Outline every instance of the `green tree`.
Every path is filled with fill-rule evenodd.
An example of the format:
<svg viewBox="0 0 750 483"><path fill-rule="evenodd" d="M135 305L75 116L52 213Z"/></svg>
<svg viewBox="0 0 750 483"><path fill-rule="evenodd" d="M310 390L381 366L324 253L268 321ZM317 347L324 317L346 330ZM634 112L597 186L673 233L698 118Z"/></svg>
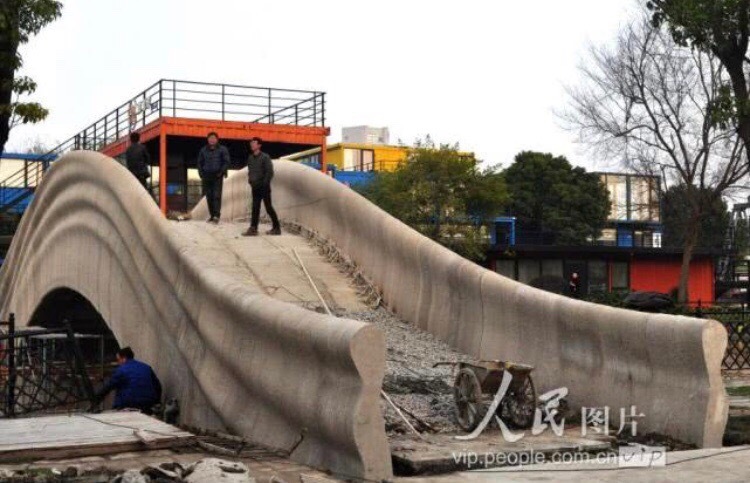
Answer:
<svg viewBox="0 0 750 483"><path fill-rule="evenodd" d="M62 7L61 2L50 0L1 0L0 5L0 154L4 149L11 129L19 124L36 123L46 118L48 111L37 102L25 102L21 100L34 93L38 86L30 77L16 76L16 72L22 65L22 58L19 52L19 47L28 41L31 36L36 34L45 26L61 15Z"/></svg>
<svg viewBox="0 0 750 483"><path fill-rule="evenodd" d="M513 164L506 169L504 173L510 196L509 213L517 218L520 229L553 233L558 243L578 244L598 237L606 222L609 210L609 200L607 191L597 174L588 173L581 167L573 167L565 157L544 153L525 151L517 155Z"/></svg>
<svg viewBox="0 0 750 483"><path fill-rule="evenodd" d="M730 220L730 215L727 204L720 197L716 197L711 189L696 190L697 194L690 194L684 185L677 185L668 189L664 194L662 206L662 220L664 227L663 245L669 247L684 247L686 240L686 235L691 229L691 196L697 196L701 205L696 247L721 250L723 246Z"/></svg>
<svg viewBox="0 0 750 483"><path fill-rule="evenodd" d="M713 122L726 126L730 124L736 129L739 137L743 140L746 153L750 159L750 105L748 79L750 72L750 59L747 54L750 37L750 0L648 0L645 5L651 10L653 25L660 26L666 23L673 38L679 45L694 47L699 50L716 56L726 70L730 80L722 85L722 95L713 106L714 112Z"/></svg>
<svg viewBox="0 0 750 483"><path fill-rule="evenodd" d="M401 164L395 172L379 172L373 182L363 187L357 188L359 192L386 211L418 231L470 260L479 261L484 260L488 244L488 237L484 227L487 221L501 212L507 200L507 191L503 177L496 168L480 169L475 158L459 152L457 146L444 145L436 146L428 139L425 143L419 143L411 149L406 162Z"/></svg>

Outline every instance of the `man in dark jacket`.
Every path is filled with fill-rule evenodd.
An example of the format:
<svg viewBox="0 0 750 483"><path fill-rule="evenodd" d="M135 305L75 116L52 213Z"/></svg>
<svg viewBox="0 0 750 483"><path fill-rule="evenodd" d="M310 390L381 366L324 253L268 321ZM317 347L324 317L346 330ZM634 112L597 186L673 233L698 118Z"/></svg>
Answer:
<svg viewBox="0 0 750 483"><path fill-rule="evenodd" d="M230 157L228 149L219 143L218 136L215 132L210 132L207 137L207 145L203 147L199 153L197 163L200 177L202 181L203 194L206 198L207 203L210 215L208 222L218 223L220 218L222 198L223 178L227 176L227 171L230 165Z"/></svg>
<svg viewBox="0 0 750 483"><path fill-rule="evenodd" d="M160 403L162 395L162 387L156 375L150 366L134 359L134 354L131 348L126 347L117 351L117 362L119 366L108 381L96 394L93 402L98 405L112 390L116 390L113 409L137 409L149 415L152 408Z"/></svg>
<svg viewBox="0 0 750 483"><path fill-rule="evenodd" d="M245 236L257 236L261 201L265 206L266 211L272 222L272 229L266 233L270 235L281 235L280 224L276 213L272 205L271 192L271 181L274 175L273 168L273 163L270 157L267 153L261 151L262 141L259 137L253 137L250 142L250 153L247 164L248 178L252 193L252 205L251 224L248 230L242 234Z"/></svg>
<svg viewBox="0 0 750 483"><path fill-rule="evenodd" d="M146 147L140 143L140 133L134 132L129 135L131 143L125 153L126 161L126 165L128 169L139 181L147 191L149 191L147 179L151 177L150 172L151 159L148 151Z"/></svg>

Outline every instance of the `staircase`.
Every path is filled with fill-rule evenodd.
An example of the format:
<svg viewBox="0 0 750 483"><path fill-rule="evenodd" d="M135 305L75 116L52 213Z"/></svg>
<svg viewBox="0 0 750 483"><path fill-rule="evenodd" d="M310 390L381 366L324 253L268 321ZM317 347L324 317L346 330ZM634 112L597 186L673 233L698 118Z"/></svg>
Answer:
<svg viewBox="0 0 750 483"><path fill-rule="evenodd" d="M50 161L40 161L31 163L25 163L24 167L4 179L0 183L0 215L10 214L8 213L22 214L26 209L32 198L37 185L40 183L45 171L49 168ZM49 159L55 159L51 155Z"/></svg>
<svg viewBox="0 0 750 483"><path fill-rule="evenodd" d="M740 220L747 222L750 211L750 198L747 203L739 203L734 205L730 222L726 232L725 237L722 256L718 260L716 278L716 289L717 297L726 292L732 289L741 289L746 291L746 295L750 296L750 261L741 259L738 254L736 240L740 229L748 230L747 224L741 224Z"/></svg>
<svg viewBox="0 0 750 483"><path fill-rule="evenodd" d="M6 225L8 221L2 221L10 214L22 215L32 200L36 188L53 162L65 153L75 150L99 150L108 144L116 141L127 133L121 125L117 126L116 137L114 132L105 131L106 136L97 134L96 123L90 127L70 138L42 156L40 161L25 164L22 168L0 181L0 225ZM145 122L144 118L137 127L142 127ZM0 226L0 233L8 230Z"/></svg>

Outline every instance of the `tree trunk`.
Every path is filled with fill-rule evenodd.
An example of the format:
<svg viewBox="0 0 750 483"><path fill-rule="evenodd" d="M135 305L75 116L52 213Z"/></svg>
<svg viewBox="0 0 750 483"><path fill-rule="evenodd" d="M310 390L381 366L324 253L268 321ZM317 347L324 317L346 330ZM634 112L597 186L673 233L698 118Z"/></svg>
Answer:
<svg viewBox="0 0 750 483"><path fill-rule="evenodd" d="M737 118L737 133L741 140L743 141L748 158L750 161L750 102L748 90L747 80L745 76L745 51L742 50L730 53L716 52L729 75L736 104Z"/></svg>
<svg viewBox="0 0 750 483"><path fill-rule="evenodd" d="M683 247L683 253L679 284L678 289L678 303L685 304L689 302L689 292L688 288L690 272L690 266L692 259L694 250L697 244L701 228L700 215L694 215L690 219L688 224L687 231Z"/></svg>
<svg viewBox="0 0 750 483"><path fill-rule="evenodd" d="M12 87L14 76L14 70L0 66L0 153L4 152L4 147L8 139L10 130L10 124L11 118L9 109L12 101Z"/></svg>
<svg viewBox="0 0 750 483"><path fill-rule="evenodd" d="M12 101L15 70L15 62L18 46L17 42L13 42L8 36L9 34L0 33L0 153L4 152L4 147L9 137L11 116L9 109Z"/></svg>
<svg viewBox="0 0 750 483"><path fill-rule="evenodd" d="M433 228L433 240L440 242L441 238L442 222L442 207L439 203L435 203L435 215L434 213L435 218Z"/></svg>

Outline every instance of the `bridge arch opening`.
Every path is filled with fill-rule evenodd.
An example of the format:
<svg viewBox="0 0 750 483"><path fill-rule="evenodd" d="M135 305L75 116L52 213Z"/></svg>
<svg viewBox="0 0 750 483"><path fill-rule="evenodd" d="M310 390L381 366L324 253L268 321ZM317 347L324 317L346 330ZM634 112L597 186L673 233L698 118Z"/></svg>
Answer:
<svg viewBox="0 0 750 483"><path fill-rule="evenodd" d="M47 293L33 313L28 325L47 328L64 328L67 320L76 336L77 341L87 366L100 368L91 374L95 382L107 376L111 371L115 353L120 349L118 341L102 316L87 298L75 290L68 288L59 288Z"/></svg>
<svg viewBox="0 0 750 483"><path fill-rule="evenodd" d="M89 300L77 291L67 288L59 288L47 293L35 310L28 325L50 328L57 328L64 327L65 321L68 321L75 332L83 334L89 334L114 336L104 319Z"/></svg>

